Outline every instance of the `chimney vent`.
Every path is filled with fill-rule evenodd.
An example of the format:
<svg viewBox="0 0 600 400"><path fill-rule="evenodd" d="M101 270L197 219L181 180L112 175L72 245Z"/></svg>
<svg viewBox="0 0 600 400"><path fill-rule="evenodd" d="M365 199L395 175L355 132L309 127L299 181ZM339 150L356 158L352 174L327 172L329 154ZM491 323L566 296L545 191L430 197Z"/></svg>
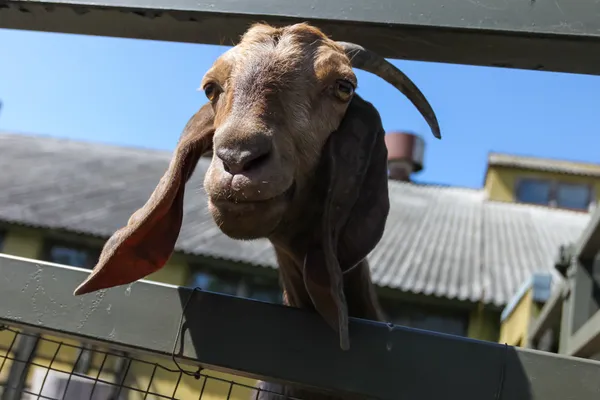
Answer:
<svg viewBox="0 0 600 400"><path fill-rule="evenodd" d="M424 147L424 141L420 136L407 132L389 132L385 137L386 146L388 151L388 165L389 179L404 181L410 181L410 177L412 173L418 172L423 169Z"/></svg>

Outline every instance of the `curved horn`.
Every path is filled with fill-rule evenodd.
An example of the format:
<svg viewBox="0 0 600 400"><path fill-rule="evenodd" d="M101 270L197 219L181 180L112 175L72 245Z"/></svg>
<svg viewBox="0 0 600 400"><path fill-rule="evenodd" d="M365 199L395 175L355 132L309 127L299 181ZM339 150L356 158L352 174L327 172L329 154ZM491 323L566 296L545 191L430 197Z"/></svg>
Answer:
<svg viewBox="0 0 600 400"><path fill-rule="evenodd" d="M425 97L415 84L401 71L381 56L368 50L357 44L345 42L335 42L343 48L346 54L350 59L353 67L375 74L394 86L408 98L424 117L431 129L433 134L436 138L441 139L441 135L438 121L434 111Z"/></svg>

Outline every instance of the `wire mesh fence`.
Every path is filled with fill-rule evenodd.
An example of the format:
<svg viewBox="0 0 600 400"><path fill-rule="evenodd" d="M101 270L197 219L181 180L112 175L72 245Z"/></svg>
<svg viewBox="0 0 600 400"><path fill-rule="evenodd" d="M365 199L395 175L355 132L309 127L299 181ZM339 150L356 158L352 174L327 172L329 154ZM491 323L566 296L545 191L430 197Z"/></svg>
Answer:
<svg viewBox="0 0 600 400"><path fill-rule="evenodd" d="M262 398L265 394L262 389L256 389L256 381L250 379L184 365L168 358L152 357L134 352L122 352L47 334L40 334L0 324L0 400L31 400L35 399L60 400L134 400L182 399L214 400L218 399L235 400L249 400ZM279 393L269 392L270 399L291 399Z"/></svg>

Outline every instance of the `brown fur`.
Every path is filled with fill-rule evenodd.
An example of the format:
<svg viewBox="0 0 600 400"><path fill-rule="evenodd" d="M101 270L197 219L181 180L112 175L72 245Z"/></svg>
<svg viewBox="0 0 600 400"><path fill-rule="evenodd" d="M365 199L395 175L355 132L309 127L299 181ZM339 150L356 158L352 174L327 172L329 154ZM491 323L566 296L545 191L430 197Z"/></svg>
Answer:
<svg viewBox="0 0 600 400"><path fill-rule="evenodd" d="M338 85L340 81L357 85L351 63L343 48L316 28L304 23L278 28L258 23L247 31L239 44L222 55L204 76L201 88L216 87L218 94L191 119L185 129L169 169L146 204L118 231L107 241L98 264L90 276L74 293L80 294L135 281L162 267L172 252L181 224L184 188L202 152L213 150L212 162L205 176L204 187L209 197L208 208L218 226L228 236L242 240L267 237L275 247L286 305L317 311L339 333L341 347L348 348L348 315L380 321L382 317L366 257L382 236L389 208L387 181L387 153L380 116L374 107L354 93L346 97ZM265 155L245 162L259 153Z"/></svg>

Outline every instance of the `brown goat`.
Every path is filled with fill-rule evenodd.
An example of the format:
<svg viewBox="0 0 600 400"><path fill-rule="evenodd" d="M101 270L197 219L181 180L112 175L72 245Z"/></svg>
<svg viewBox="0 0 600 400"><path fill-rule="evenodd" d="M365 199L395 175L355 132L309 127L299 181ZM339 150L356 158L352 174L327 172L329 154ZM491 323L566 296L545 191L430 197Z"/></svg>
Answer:
<svg viewBox="0 0 600 400"><path fill-rule="evenodd" d="M204 182L210 214L223 233L234 239L247 240L267 237L275 248L286 305L315 310L338 332L342 349L349 349L348 315L377 321L382 318L366 258L382 237L389 209L387 178L387 152L380 115L374 107L355 93L357 80L352 68L356 67L376 74L392 84L408 97L428 122L435 136L441 138L436 116L422 93L402 72L382 58L354 44L333 41L316 28L304 23L278 28L257 23L244 34L239 44L221 55L204 77L201 86L209 100L187 123L168 169L146 204L132 215L126 226L118 230L105 244L99 262L90 275L75 291L76 295L133 282L163 267L172 253L182 224L184 188L203 152L214 151Z"/></svg>

